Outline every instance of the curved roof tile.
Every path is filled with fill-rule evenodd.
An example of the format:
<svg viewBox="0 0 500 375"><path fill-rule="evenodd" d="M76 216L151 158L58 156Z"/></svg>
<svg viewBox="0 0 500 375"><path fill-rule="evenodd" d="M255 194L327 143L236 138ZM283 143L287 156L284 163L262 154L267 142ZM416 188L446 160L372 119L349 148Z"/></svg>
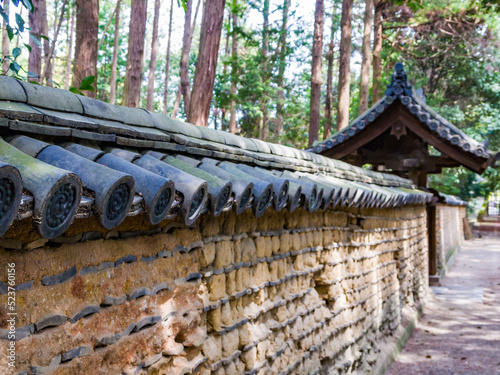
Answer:
<svg viewBox="0 0 500 375"><path fill-rule="evenodd" d="M0 77L0 129L5 140L0 139L0 236L8 229L15 217L21 219L32 216L35 227L41 236L50 239L61 236L74 219L96 215L103 228L113 229L127 217L144 211L153 225L179 214L189 226L206 211L215 216L233 207L237 214L251 208L256 216L261 216L272 204L276 210L288 209L292 211L300 207L313 211L335 205L358 207L383 207L402 204L422 203L430 199L430 194L416 190L409 180L366 170L312 153L212 129L202 128L156 113L113 105L57 89L37 86L7 77Z"/></svg>

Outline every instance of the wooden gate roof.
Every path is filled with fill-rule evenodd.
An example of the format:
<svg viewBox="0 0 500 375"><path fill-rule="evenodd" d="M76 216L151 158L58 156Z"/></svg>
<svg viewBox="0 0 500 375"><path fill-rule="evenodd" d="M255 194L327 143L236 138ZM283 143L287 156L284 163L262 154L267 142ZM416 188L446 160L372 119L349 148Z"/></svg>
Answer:
<svg viewBox="0 0 500 375"><path fill-rule="evenodd" d="M325 141L315 143L310 151L325 156L350 162L356 165L371 164L384 166L383 170L391 170L404 175L411 170L421 170L427 173L441 173L441 168L463 166L477 173L483 173L488 166L493 165L495 158L483 143L478 142L456 127L426 104L425 99L410 85L402 63L397 63L384 97L349 125ZM439 151L442 155L428 154L428 144Z"/></svg>

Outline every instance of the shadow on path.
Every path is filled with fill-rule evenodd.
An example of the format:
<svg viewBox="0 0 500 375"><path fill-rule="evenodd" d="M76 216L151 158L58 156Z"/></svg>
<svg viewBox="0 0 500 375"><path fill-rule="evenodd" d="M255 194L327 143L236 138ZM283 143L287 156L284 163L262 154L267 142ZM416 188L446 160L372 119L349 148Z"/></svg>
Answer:
<svg viewBox="0 0 500 375"><path fill-rule="evenodd" d="M417 327L402 352L386 374L391 375L459 375L491 375L500 374L500 238L485 238L466 241L451 270L442 283L442 287L438 288L431 295Z"/></svg>

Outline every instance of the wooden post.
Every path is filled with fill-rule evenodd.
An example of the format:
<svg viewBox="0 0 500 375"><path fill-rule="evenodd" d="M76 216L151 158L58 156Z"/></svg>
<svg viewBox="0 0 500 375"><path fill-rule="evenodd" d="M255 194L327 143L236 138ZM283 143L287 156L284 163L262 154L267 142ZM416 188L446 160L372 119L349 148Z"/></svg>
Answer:
<svg viewBox="0 0 500 375"><path fill-rule="evenodd" d="M436 227L436 206L432 203L427 206L427 213L428 235L428 255L429 281L429 285L439 285L439 276L437 273L437 257L436 234L437 236Z"/></svg>

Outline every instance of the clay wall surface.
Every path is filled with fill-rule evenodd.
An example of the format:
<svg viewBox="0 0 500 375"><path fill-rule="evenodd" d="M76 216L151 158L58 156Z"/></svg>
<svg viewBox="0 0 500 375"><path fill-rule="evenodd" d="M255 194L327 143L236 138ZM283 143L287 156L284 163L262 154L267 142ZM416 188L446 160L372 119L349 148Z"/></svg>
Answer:
<svg viewBox="0 0 500 375"><path fill-rule="evenodd" d="M138 230L137 218L130 218L114 230L82 233L95 225L87 219L75 222L66 240L58 244L38 242L18 250L0 249L2 265L15 263L17 330L15 370L9 368L5 354L8 347L8 294L0 290L0 351L0 374L214 374L218 375L249 374L340 374L369 368L377 359L379 343L396 329L402 318L403 308L417 307L425 297L427 285L427 219L424 205L389 209L333 209L312 213L299 209L293 213L268 211L259 219L248 211L238 216L229 211L216 218L206 215L190 229L179 221L166 222L159 228ZM439 208L443 236L458 224L449 208ZM6 235L4 241L16 241L30 236L14 225ZM449 246L454 236L441 239L441 244ZM0 281L7 282L5 266L0 272Z"/></svg>
<svg viewBox="0 0 500 375"><path fill-rule="evenodd" d="M443 273L449 260L460 247L465 239L464 234L463 220L466 218L466 206L454 206L442 204L436 205L436 243L438 274Z"/></svg>

